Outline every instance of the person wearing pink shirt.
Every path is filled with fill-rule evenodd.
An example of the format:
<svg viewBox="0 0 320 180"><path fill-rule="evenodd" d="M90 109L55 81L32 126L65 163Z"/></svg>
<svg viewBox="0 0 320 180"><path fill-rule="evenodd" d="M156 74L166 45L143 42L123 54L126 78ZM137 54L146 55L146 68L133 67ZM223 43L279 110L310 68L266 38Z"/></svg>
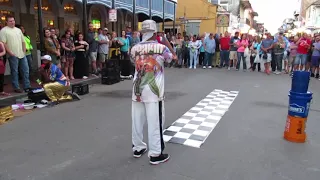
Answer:
<svg viewBox="0 0 320 180"><path fill-rule="evenodd" d="M244 55L245 49L248 47L249 43L247 39L247 35L246 34L242 34L240 39L236 44L238 48L237 53L238 60L237 63L236 70L239 70L240 66L241 59L243 62L243 69L245 72L247 68L246 65L246 59Z"/></svg>

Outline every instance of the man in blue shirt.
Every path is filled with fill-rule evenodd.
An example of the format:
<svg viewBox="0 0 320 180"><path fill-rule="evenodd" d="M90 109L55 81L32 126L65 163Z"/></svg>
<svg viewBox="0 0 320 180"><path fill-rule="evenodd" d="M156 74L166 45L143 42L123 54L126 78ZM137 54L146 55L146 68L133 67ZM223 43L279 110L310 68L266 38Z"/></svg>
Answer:
<svg viewBox="0 0 320 180"><path fill-rule="evenodd" d="M274 42L275 41L271 38L271 34L270 33L266 33L267 38L262 41L261 45L262 55L262 59L263 59L265 63L264 62L265 67L265 71L269 76L270 72L270 68L272 57L272 50Z"/></svg>
<svg viewBox="0 0 320 180"><path fill-rule="evenodd" d="M206 69L207 66L210 70L212 67L212 58L214 55L216 47L216 43L214 37L213 38L213 33L210 33L209 37L207 37L204 41L204 42L205 56L203 67L203 69Z"/></svg>
<svg viewBox="0 0 320 180"><path fill-rule="evenodd" d="M40 69L41 79L38 83L43 86L43 88L45 92L48 97L52 102L51 106L52 105L55 105L62 101L66 101L75 99L80 100L80 98L75 92L71 95L70 95L66 93L68 90L70 86L70 81L69 81L58 67L52 63L52 59L50 55L46 55L42 57L41 58L41 59L43 63Z"/></svg>

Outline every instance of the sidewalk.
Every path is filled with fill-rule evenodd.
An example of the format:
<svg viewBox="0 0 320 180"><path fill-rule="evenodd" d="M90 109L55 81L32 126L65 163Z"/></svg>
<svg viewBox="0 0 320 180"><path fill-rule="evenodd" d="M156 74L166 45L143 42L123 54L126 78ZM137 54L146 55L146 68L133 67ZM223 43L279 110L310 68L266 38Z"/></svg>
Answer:
<svg viewBox="0 0 320 180"><path fill-rule="evenodd" d="M19 99L27 96L27 93L16 93L14 92L11 84L11 80L9 76L5 78L5 84L4 91L11 94L10 96L2 97L0 97L0 105L10 105L15 103L16 99ZM91 76L87 79L79 79L71 80L71 85L79 84L83 83L92 84L100 83L100 77L97 77ZM31 87L34 88L40 87L35 81L31 81ZM21 86L22 88L22 85Z"/></svg>

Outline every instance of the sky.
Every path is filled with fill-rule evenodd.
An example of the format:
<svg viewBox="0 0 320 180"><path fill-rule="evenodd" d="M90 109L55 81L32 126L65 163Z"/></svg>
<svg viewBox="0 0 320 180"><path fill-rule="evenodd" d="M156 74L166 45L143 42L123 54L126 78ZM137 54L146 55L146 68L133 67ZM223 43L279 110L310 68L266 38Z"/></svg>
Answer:
<svg viewBox="0 0 320 180"><path fill-rule="evenodd" d="M298 0L250 0L253 10L258 13L259 16L257 18L258 21L264 23L265 28L268 29L269 32L274 33L278 32L278 28L282 25L283 20L287 18L293 18L293 14L296 9L297 9L298 5Z"/></svg>

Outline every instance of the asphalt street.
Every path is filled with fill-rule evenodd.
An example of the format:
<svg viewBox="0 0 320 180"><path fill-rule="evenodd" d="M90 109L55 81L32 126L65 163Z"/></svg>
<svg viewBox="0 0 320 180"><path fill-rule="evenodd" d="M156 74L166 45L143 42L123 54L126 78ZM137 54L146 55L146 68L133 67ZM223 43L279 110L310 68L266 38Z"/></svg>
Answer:
<svg viewBox="0 0 320 180"><path fill-rule="evenodd" d="M0 180L302 180L319 180L320 174L320 100L320 81L313 79L310 84L310 89L314 94L307 126L308 139L306 143L300 144L288 142L282 138L287 114L288 98L291 82L289 75L267 75L256 72L228 71L224 69L195 69L197 70L167 68L165 72L166 78L165 86L166 90L166 126L168 126L202 99L209 93L215 89L230 91L239 91L239 95L205 142L200 148L196 148L168 143L165 151L171 155L171 159L167 163L156 166L149 165L147 156L137 159L132 158L131 145L131 90L132 82L128 80L111 86L99 85L91 87L89 95L83 96L82 101L62 104L58 106L39 110L11 122L0 127Z"/></svg>

